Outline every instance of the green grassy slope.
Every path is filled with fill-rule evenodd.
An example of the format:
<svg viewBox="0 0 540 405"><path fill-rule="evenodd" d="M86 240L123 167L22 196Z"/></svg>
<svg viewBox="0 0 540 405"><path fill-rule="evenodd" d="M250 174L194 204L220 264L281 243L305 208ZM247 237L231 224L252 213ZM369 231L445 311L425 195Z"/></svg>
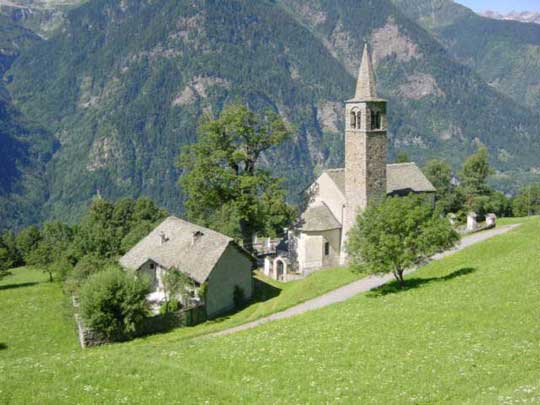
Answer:
<svg viewBox="0 0 540 405"><path fill-rule="evenodd" d="M118 403L143 403L166 400L187 403L365 403L432 403L446 401L453 403L489 404L540 400L540 328L538 303L540 299L540 219L534 218L516 230L465 250L441 261L432 263L410 277L408 290L396 293L373 293L359 296L347 302L230 336L192 340L174 339L174 333L85 351L74 349L72 341L66 342L66 347L50 348L45 344L38 350L10 347L0 351L0 398L2 402L79 403L113 402ZM22 325L11 323L4 333L11 336ZM15 305L9 307L12 316L27 309ZM22 327L26 328L38 319L31 318ZM50 339L51 333L46 332L42 339ZM28 289L47 288L42 284Z"/></svg>

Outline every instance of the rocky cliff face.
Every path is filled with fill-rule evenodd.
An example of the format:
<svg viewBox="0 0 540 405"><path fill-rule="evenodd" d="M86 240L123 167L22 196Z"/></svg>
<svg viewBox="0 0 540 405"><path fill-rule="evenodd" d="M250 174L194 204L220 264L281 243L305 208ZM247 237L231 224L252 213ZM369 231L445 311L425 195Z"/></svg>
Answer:
<svg viewBox="0 0 540 405"><path fill-rule="evenodd" d="M517 103L538 112L540 105L540 24L525 24L522 22L533 22L536 13L514 14L507 16L498 16L493 14L483 17L464 7L450 0L392 0L402 11L430 31L456 60L472 69L496 90L512 98ZM519 22L521 17L528 21Z"/></svg>
<svg viewBox="0 0 540 405"><path fill-rule="evenodd" d="M56 30L61 27L69 10L83 3L88 0L0 0L0 15L10 18L12 21L32 30L37 34L43 37L48 37Z"/></svg>
<svg viewBox="0 0 540 405"><path fill-rule="evenodd" d="M269 1L233 0L225 2L214 0L96 0L65 12L61 30L52 31L49 39L36 41L28 50L23 49L5 76L12 99L22 117L29 117L44 133L53 134L58 146L44 174L48 194L43 210L44 216L74 221L97 191L108 198L148 195L174 212L182 212L182 194L176 183L179 173L174 161L184 145L194 141L198 121L204 113L217 114L225 103L240 99L256 109L271 107L295 127L295 139L264 157L264 163L286 178L292 200L323 168L343 165L343 101L352 95L363 44L367 40L373 49L380 93L389 99L391 150L405 150L420 162L436 155L448 158L456 165L481 142L489 146L495 167L515 185L516 177L525 177L536 163L540 147L536 116L492 88L470 69L459 64L439 42L388 0L283 0Z"/></svg>

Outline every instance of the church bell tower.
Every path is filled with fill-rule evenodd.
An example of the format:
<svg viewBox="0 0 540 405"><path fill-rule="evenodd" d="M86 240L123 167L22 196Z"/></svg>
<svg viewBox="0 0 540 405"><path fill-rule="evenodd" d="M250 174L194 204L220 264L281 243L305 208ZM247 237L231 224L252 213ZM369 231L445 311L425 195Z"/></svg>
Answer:
<svg viewBox="0 0 540 405"><path fill-rule="evenodd" d="M355 223L357 215L365 209L370 203L386 194L387 137L386 101L377 97L375 78L370 54L366 43L364 49L354 98L346 101L345 134L345 192L346 202L344 210L342 241L346 241L348 233Z"/></svg>

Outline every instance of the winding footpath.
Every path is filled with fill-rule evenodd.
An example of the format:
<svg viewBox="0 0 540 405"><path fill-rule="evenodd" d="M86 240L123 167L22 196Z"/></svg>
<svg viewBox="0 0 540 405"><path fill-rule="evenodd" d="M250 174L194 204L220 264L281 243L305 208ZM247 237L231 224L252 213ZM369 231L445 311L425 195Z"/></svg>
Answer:
<svg viewBox="0 0 540 405"><path fill-rule="evenodd" d="M277 320L292 317L313 310L321 308L350 299L356 295L379 287L394 279L392 274L388 274L381 276L371 276L361 279L315 298L282 311L257 320L208 335L206 336L219 336L232 334L241 331L253 328L266 323ZM509 232L521 224L512 224L481 232L464 237L460 242L456 248L450 250L436 255L431 258L431 261L439 260L443 258L451 255L468 247L496 236ZM417 270L418 268L405 272L409 274Z"/></svg>

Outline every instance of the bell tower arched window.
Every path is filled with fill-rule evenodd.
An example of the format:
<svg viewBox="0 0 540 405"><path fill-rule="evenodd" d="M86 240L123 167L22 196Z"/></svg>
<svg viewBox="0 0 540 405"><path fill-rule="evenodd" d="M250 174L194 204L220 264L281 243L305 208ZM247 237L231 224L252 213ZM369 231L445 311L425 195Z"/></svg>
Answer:
<svg viewBox="0 0 540 405"><path fill-rule="evenodd" d="M356 117L357 127L359 129L361 129L361 111L357 111L356 113Z"/></svg>
<svg viewBox="0 0 540 405"><path fill-rule="evenodd" d="M355 111L351 111L350 116L350 126L352 129L356 129L357 127L357 122L356 113Z"/></svg>
<svg viewBox="0 0 540 405"><path fill-rule="evenodd" d="M371 123L370 127L372 130L381 129L381 122L382 124L381 117L381 113L377 111L371 110L370 113L370 118Z"/></svg>

